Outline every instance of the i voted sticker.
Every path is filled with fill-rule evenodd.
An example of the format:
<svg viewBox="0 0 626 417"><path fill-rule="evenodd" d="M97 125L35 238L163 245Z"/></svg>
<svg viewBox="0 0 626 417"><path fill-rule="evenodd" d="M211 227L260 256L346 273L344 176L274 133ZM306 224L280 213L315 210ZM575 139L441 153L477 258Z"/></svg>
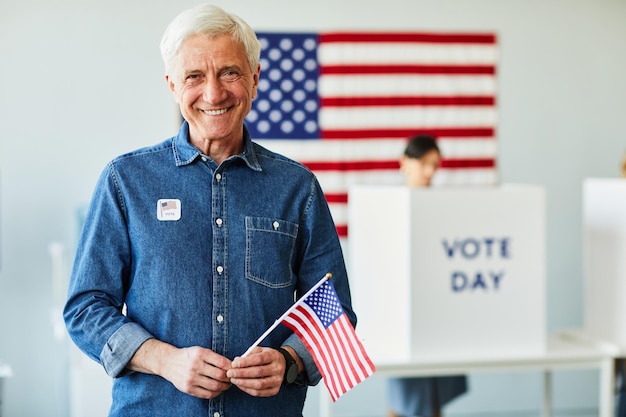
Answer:
<svg viewBox="0 0 626 417"><path fill-rule="evenodd" d="M179 199L159 199L157 202L157 219L161 221L178 221L181 217L181 203Z"/></svg>

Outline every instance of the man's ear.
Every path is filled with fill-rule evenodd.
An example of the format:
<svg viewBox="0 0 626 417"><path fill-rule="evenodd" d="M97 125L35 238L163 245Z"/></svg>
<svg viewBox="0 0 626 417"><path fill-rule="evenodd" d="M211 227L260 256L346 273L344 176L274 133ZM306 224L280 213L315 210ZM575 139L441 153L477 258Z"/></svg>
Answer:
<svg viewBox="0 0 626 417"><path fill-rule="evenodd" d="M253 76L253 92L252 96L253 100L257 95L257 91L260 77L260 71L261 67L260 64L259 64L256 71Z"/></svg>
<svg viewBox="0 0 626 417"><path fill-rule="evenodd" d="M165 74L165 79L168 86L173 95L176 102L178 102L178 97L176 93L176 85L173 80L171 76L169 74Z"/></svg>

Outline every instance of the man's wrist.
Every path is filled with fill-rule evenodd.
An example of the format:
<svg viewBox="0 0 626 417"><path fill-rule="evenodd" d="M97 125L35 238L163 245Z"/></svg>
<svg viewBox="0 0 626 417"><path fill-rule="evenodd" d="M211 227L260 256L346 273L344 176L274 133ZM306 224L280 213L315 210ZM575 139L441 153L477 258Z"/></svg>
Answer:
<svg viewBox="0 0 626 417"><path fill-rule="evenodd" d="M134 354L127 366L128 370L149 374L162 375L163 371L163 365L164 359L170 351L176 348L154 338L150 338L145 341Z"/></svg>
<svg viewBox="0 0 626 417"><path fill-rule="evenodd" d="M300 357L296 352L291 346L286 345L281 347L286 350L291 356L295 361L298 366L298 372L301 373L305 372L305 368L303 360Z"/></svg>
<svg viewBox="0 0 626 417"><path fill-rule="evenodd" d="M283 384L288 385L293 384L296 380L300 372L296 361L293 356L288 350L283 347L276 348L283 356L285 360L285 369L283 377Z"/></svg>

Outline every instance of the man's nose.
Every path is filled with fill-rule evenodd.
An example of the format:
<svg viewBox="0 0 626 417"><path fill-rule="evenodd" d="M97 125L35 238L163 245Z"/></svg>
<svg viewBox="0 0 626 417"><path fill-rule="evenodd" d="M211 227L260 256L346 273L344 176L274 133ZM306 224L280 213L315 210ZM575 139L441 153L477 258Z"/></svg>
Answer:
<svg viewBox="0 0 626 417"><path fill-rule="evenodd" d="M213 77L208 77L204 87L203 98L206 102L211 103L218 103L224 99L227 95L227 91L222 83L219 78Z"/></svg>

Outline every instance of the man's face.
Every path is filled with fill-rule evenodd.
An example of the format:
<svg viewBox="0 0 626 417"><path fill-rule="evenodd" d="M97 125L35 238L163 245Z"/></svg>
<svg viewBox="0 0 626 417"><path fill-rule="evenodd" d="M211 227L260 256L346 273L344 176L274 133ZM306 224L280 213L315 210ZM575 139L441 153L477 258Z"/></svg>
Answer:
<svg viewBox="0 0 626 417"><path fill-rule="evenodd" d="M172 65L171 73L166 74L166 79L180 107L182 115L189 123L191 144L216 140L225 142L240 141L242 137L242 128L245 117L251 109L252 101L256 94L259 78L260 66L254 73L250 69L243 45L234 41L228 34L212 38L202 35L193 35L185 40Z"/></svg>

